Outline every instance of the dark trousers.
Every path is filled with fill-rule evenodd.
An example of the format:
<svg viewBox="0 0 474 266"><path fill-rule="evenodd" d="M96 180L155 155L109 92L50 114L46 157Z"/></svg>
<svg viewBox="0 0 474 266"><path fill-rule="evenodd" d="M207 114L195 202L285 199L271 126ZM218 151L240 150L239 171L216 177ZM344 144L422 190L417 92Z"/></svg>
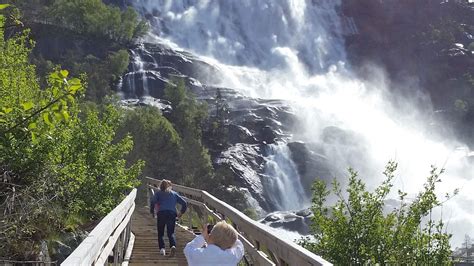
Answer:
<svg viewBox="0 0 474 266"><path fill-rule="evenodd" d="M160 249L165 248L165 244L163 239L165 226L167 227L167 235L169 240L170 246L170 247L175 246L176 246L175 233L175 223L177 214L175 212L171 211L159 211L157 214L157 225L158 237L159 247Z"/></svg>

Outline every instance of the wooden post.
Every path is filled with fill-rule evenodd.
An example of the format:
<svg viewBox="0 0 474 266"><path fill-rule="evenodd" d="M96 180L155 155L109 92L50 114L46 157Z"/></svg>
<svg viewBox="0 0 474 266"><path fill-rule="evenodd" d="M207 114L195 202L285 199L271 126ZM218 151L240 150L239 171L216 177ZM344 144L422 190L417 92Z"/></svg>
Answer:
<svg viewBox="0 0 474 266"><path fill-rule="evenodd" d="M126 241L125 239L126 245L124 246L128 247L130 241L131 235L131 220L130 220L127 225L126 230L125 228L126 232Z"/></svg>
<svg viewBox="0 0 474 266"><path fill-rule="evenodd" d="M191 209L193 208L189 208L187 215L188 216L189 228L192 232L193 229L192 222L192 218Z"/></svg>
<svg viewBox="0 0 474 266"><path fill-rule="evenodd" d="M148 205L151 199L151 187L150 189L147 185L146 187L147 195L147 201Z"/></svg>
<svg viewBox="0 0 474 266"><path fill-rule="evenodd" d="M118 249L117 251L118 247L119 241L117 241L114 246L113 251L113 265L116 266L118 265L117 260L118 262Z"/></svg>
<svg viewBox="0 0 474 266"><path fill-rule="evenodd" d="M120 250L119 263L121 264L123 261L126 247L128 246L126 240L127 235L127 231L126 229L122 232L121 241L121 246Z"/></svg>

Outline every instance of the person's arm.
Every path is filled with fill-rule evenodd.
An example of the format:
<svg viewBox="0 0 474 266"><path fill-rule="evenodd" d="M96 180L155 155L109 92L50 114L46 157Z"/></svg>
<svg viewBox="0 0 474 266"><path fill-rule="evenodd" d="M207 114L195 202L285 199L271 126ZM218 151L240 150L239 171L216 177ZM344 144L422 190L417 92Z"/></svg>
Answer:
<svg viewBox="0 0 474 266"><path fill-rule="evenodd" d="M154 214L154 209L155 205L159 200L158 192L155 192L153 196L152 198L151 196L149 208L150 210L150 214Z"/></svg>
<svg viewBox="0 0 474 266"><path fill-rule="evenodd" d="M206 242L203 236L201 235L197 235L193 240L187 243L184 249L184 254L188 261L195 261L197 256L198 258L201 253L202 253L202 248Z"/></svg>
<svg viewBox="0 0 474 266"><path fill-rule="evenodd" d="M187 202L177 193L175 193L175 194L177 198L177 203L181 205L180 215L178 216L180 216L185 213L185 212L187 209Z"/></svg>

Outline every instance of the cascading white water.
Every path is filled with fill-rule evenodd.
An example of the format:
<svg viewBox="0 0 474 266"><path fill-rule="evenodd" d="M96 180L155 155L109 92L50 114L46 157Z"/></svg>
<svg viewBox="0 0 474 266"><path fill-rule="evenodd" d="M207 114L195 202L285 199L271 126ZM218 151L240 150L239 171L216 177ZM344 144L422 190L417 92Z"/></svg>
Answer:
<svg viewBox="0 0 474 266"><path fill-rule="evenodd" d="M267 146L268 151L267 162L265 166L265 173L267 177L262 182L266 198L276 206L277 210L297 210L307 206L309 201L305 197L305 192L299 179L300 178L296 167L291 158L291 152L285 143L276 143Z"/></svg>
<svg viewBox="0 0 474 266"><path fill-rule="evenodd" d="M474 235L474 180L473 153L464 145L447 136L436 133L427 114L431 113L430 101L424 101L425 105L414 106L409 99L404 99L395 106L391 101L396 97L387 90L383 73L375 68L371 82L361 80L354 76L344 64L345 56L340 20L336 10L340 1L330 0L143 0L136 2L138 8L157 15L153 21L154 29L161 39L206 57L208 62L218 66L224 76L222 83L216 85L234 88L249 96L272 99L284 99L289 101L302 121L300 130L296 130L293 139L320 144L334 168L345 169L350 166L358 170L370 187L379 184L385 163L392 158L400 164L395 185L413 195L421 189L432 165L447 168L442 177L443 182L438 186L440 195L457 188L461 189L459 195L445 204L442 216L448 224L448 231L455 232L453 243L461 243L464 234ZM330 141L334 136L327 127L334 127L343 132L345 137Z"/></svg>
<svg viewBox="0 0 474 266"><path fill-rule="evenodd" d="M146 97L150 95L150 90L147 76L148 72L153 72L153 70L146 70L145 67L152 68L156 68L157 66L156 60L151 55L147 54L144 55L149 61L144 60L144 59L140 53L134 50L130 50L132 59L131 62L132 67L131 71L124 76L122 81L118 85L119 93L123 98L127 93L133 97L141 96L139 97ZM128 86L126 86L130 91L126 93L122 91L123 87L123 81ZM144 90L139 93L137 90L138 86ZM141 52L146 52L142 46L141 48ZM137 84L137 78L141 83L142 84Z"/></svg>
<svg viewBox="0 0 474 266"><path fill-rule="evenodd" d="M158 14L154 23L159 34L184 48L189 49L201 55L209 56L217 59L222 63L246 66L255 66L261 69L282 68L285 64L285 58L280 54L286 52L285 48L293 50L306 65L313 70L324 69L331 64L345 57L344 46L341 37L325 30L330 28L337 32L341 32L339 19L334 7L338 4L339 0L317 0L309 1L295 0L275 1L267 0L261 1L247 0L231 1L209 0L139 0L136 6L141 9Z"/></svg>

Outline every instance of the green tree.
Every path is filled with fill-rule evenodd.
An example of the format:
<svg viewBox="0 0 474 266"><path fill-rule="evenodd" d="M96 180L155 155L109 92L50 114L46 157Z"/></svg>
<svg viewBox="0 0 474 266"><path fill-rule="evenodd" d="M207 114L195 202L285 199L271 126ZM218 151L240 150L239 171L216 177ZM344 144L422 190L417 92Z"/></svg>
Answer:
<svg viewBox="0 0 474 266"><path fill-rule="evenodd" d="M118 124L119 115L115 107L110 106L101 110L84 106L82 113L79 102L84 94L84 86L82 80L70 77L67 70L58 70L49 75L46 87L41 88L35 72L35 66L27 62L34 43L28 38L28 31L19 31L10 38L4 39L4 17L0 16L0 97L0 177L0 248L0 257L17 260L36 260L41 241L68 229L72 229L78 226L78 216L83 222L98 218L111 210L136 183L141 164L136 164L126 167L124 157L132 147L131 139L127 138L113 142L115 130Z"/></svg>
<svg viewBox="0 0 474 266"><path fill-rule="evenodd" d="M99 107L94 104L83 106L80 120L68 129L71 133L62 135L59 143L65 143L56 150L52 167L57 175L57 185L54 189L59 196L59 200L65 203L69 215L87 217L87 219L96 219L102 217L112 210L128 191L139 184L137 179L143 163L136 163L127 169L125 157L133 148L133 142L130 136L116 140L115 135L120 123L120 114L116 107L109 105Z"/></svg>
<svg viewBox="0 0 474 266"><path fill-rule="evenodd" d="M314 240L307 238L300 241L303 246L334 263L342 265L389 264L444 265L449 264L451 254L449 240L451 235L443 231L444 224L442 220L436 221L431 219L432 209L442 204L435 195L435 184L441 181L439 177L443 171L433 167L422 192L418 194L414 200L409 203L406 199L406 193L399 191L400 206L387 214L385 214L385 200L391 189L395 171L397 167L396 163L390 161L384 173L386 180L372 192L366 191L365 185L354 170L350 169L349 183L347 189L347 199L343 194L340 184L334 179L332 191L338 199L336 204L329 207L325 204L326 198L330 193L323 181L316 181L313 186L312 210L314 214L312 229ZM423 227L423 219L428 216L428 222Z"/></svg>
<svg viewBox="0 0 474 266"><path fill-rule="evenodd" d="M135 144L133 149L127 157L131 162L141 159L145 161L145 166L143 170L143 175L158 178L167 178L175 180L180 176L180 172L181 138L168 120L162 116L159 109L152 107L145 107L126 111L122 124L119 130L118 137L130 134L134 139L141 140Z"/></svg>
<svg viewBox="0 0 474 266"><path fill-rule="evenodd" d="M135 10L130 7L123 11L117 7L105 5L101 0L55 0L48 9L48 16L57 24L71 29L81 34L90 35L94 37L100 37L123 43L128 43L134 39L139 37L147 31L147 24L144 20L140 20Z"/></svg>
<svg viewBox="0 0 474 266"><path fill-rule="evenodd" d="M182 167L181 182L187 185L202 188L204 184L210 184L202 181L211 181L213 177L213 170L210 157L207 149L202 144L202 126L207 115L207 105L198 103L192 94L186 90L184 80L180 79L175 79L173 84L167 85L165 89L165 99L170 101L173 109L169 117L175 128L181 137L182 141L182 152L181 157Z"/></svg>
<svg viewBox="0 0 474 266"><path fill-rule="evenodd" d="M221 91L218 87L216 94L214 103L215 107L215 111L214 116L212 116L209 122L209 127L208 131L211 145L212 145L218 149L221 150L228 145L228 130L227 126L229 114L229 107L225 99L222 95Z"/></svg>
<svg viewBox="0 0 474 266"><path fill-rule="evenodd" d="M113 80L115 80L122 76L122 74L126 71L129 64L129 55L127 51L123 49L120 50L109 54L107 58L108 70L109 68L111 72L110 75L111 75Z"/></svg>

